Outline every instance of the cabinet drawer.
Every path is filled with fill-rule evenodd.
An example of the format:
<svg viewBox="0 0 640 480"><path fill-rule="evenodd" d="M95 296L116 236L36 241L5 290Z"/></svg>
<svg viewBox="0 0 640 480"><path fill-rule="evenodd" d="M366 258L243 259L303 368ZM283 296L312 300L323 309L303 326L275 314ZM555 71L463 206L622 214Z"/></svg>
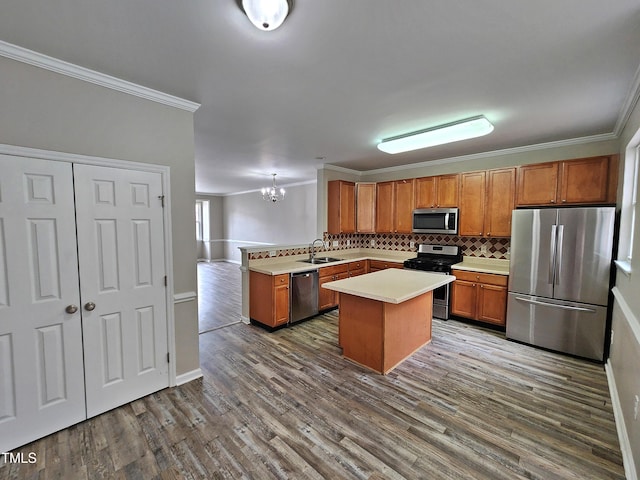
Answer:
<svg viewBox="0 0 640 480"><path fill-rule="evenodd" d="M347 273L350 265L346 263L344 264L321 267L319 270L319 276L321 277L337 275L341 273Z"/></svg>
<svg viewBox="0 0 640 480"><path fill-rule="evenodd" d="M488 284L500 286L507 286L508 280L508 276L504 275L491 274L468 271L459 270L453 269L452 274L459 280Z"/></svg>
<svg viewBox="0 0 640 480"><path fill-rule="evenodd" d="M285 285L289 285L289 281L290 275L288 274L278 274L280 275L275 275L273 281L275 286Z"/></svg>
<svg viewBox="0 0 640 480"><path fill-rule="evenodd" d="M397 268L402 269L403 267L403 263L390 261L370 260L370 268L371 270L378 269L376 270L391 268Z"/></svg>
<svg viewBox="0 0 640 480"><path fill-rule="evenodd" d="M362 260L362 261L349 262L349 271L357 270L366 269L366 260Z"/></svg>

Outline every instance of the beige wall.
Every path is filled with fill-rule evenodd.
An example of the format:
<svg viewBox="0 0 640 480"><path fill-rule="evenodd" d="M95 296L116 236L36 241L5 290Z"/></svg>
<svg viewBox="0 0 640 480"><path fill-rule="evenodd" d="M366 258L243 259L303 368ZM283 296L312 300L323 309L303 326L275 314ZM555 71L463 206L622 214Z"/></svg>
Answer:
<svg viewBox="0 0 640 480"><path fill-rule="evenodd" d="M194 214L195 189L193 113L156 103L2 57L0 57L0 143L47 150L169 166L171 170L171 209L174 260L173 275L175 293L197 292ZM187 302L175 306L177 368L178 375L198 369L197 307Z"/></svg>
<svg viewBox="0 0 640 480"><path fill-rule="evenodd" d="M636 219L634 235L633 256L630 276L618 271L616 277L617 298L614 303L614 309L612 329L614 333L609 363L612 371L623 416L625 429L629 442L628 448L633 455L633 462L636 473L640 473L640 416L634 421L634 399L636 395L640 397L640 261L640 204L637 204L635 215ZM620 165L620 174L621 182L626 161L632 161L632 158L626 159L626 150L631 141L636 145L640 140L637 135L640 128L640 104L637 104L621 136L620 149L621 160ZM619 200L622 193L619 187Z"/></svg>

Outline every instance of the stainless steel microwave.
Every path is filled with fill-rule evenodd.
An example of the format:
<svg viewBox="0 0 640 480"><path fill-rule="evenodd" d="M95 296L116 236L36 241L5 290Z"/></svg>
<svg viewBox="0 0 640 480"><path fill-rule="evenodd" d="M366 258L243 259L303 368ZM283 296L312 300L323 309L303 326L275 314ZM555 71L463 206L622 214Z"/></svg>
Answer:
<svg viewBox="0 0 640 480"><path fill-rule="evenodd" d="M415 233L436 233L454 235L458 234L458 208L435 208L431 209L417 209L413 211L413 216L412 231Z"/></svg>

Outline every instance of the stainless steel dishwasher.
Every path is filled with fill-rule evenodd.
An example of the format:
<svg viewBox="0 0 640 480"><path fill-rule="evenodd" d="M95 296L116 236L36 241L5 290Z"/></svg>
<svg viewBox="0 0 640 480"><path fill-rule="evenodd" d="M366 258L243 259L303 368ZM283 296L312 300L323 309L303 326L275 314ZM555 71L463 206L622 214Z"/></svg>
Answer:
<svg viewBox="0 0 640 480"><path fill-rule="evenodd" d="M318 270L291 273L290 306L290 323L294 323L318 314Z"/></svg>

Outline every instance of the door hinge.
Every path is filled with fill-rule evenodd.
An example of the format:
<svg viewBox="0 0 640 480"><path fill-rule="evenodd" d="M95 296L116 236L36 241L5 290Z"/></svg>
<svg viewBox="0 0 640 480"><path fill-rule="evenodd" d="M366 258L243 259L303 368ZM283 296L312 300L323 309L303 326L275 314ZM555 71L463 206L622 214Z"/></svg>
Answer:
<svg viewBox="0 0 640 480"><path fill-rule="evenodd" d="M164 195L159 195L158 197L161 201L161 205L163 209L165 205L164 199L165 201L165 197Z"/></svg>
<svg viewBox="0 0 640 480"><path fill-rule="evenodd" d="M164 279L164 286L167 287L168 285L168 278L165 274Z"/></svg>
<svg viewBox="0 0 640 480"><path fill-rule="evenodd" d="M170 363L170 354L168 351L167 356L167 363Z"/></svg>

